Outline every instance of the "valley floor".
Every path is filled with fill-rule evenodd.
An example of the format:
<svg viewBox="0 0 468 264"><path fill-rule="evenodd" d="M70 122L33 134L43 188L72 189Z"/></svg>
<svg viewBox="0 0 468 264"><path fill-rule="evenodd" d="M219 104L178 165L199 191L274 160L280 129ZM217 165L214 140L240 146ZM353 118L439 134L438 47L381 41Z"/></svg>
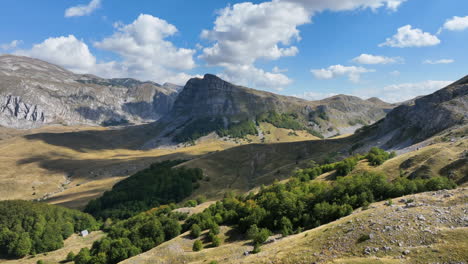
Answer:
<svg viewBox="0 0 468 264"><path fill-rule="evenodd" d="M197 141L195 145L188 145L175 147L146 150L139 149L148 134L138 127L119 128L50 126L31 130L19 130L0 128L0 200L22 199L27 200L40 199L52 204L56 204L76 209L82 209L89 201L98 197L105 191L111 189L116 183L156 162L171 159L191 159L244 144L266 142L264 143L291 142L318 139L304 131L296 131L278 128L266 123L260 125L266 133L262 139L252 136L245 139L222 139L213 134Z"/></svg>

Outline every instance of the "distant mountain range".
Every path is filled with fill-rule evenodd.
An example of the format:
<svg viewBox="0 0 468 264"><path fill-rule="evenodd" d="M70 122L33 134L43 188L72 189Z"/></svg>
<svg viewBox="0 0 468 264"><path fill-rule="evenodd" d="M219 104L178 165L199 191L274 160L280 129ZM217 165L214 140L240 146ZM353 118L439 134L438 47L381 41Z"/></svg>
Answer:
<svg viewBox="0 0 468 264"><path fill-rule="evenodd" d="M273 118L280 119L276 124L291 128L307 130L318 135L328 137L340 134L348 134L365 125L371 124L384 117L387 112L395 106L384 102L376 98L365 100L353 96L339 95L319 101L312 101L265 92L235 85L209 74L205 75L203 79L196 78L189 80L185 87L169 84L160 85L153 82L142 82L131 78L119 79L105 79L90 75L78 75L52 64L32 58L7 55L2 55L0 59L0 126L12 128L31 128L51 124L76 125L123 125L131 123L147 123L162 120L157 123L165 129L159 138L164 137L177 141L196 138L221 129L228 130L241 122L257 122L260 117L267 121ZM199 131L199 126L210 122ZM179 136L183 130L186 136Z"/></svg>
<svg viewBox="0 0 468 264"><path fill-rule="evenodd" d="M105 79L90 75L78 75L52 64L32 58L8 55L1 55L0 60L0 125L5 127L26 129L51 124L76 125L114 125L118 124L150 122L158 119L170 110L181 87L171 84L160 85L153 82L141 82L131 78L119 79Z"/></svg>

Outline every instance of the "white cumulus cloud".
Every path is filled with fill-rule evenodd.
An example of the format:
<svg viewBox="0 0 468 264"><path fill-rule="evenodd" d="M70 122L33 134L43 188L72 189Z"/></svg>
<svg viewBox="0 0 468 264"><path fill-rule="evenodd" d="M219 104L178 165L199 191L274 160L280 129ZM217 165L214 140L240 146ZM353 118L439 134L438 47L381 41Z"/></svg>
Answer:
<svg viewBox="0 0 468 264"><path fill-rule="evenodd" d="M196 66L193 57L195 50L179 48L165 38L174 35L177 31L176 27L159 18L141 14L133 23L126 25L120 24L113 35L94 43L95 47L118 54L119 60L111 61L97 61L95 57L90 51L87 44L73 35L47 39L43 42L35 45L29 50L19 50L14 53L41 59L59 65L65 68L78 73L90 73L109 78L122 77L130 77L142 80L152 80L158 82L170 82L183 85L192 76L182 71L191 69Z"/></svg>
<svg viewBox="0 0 468 264"><path fill-rule="evenodd" d="M353 59L352 61L356 63L363 64L387 64L403 62L403 59L400 57L388 57L375 55L367 54L361 54L361 55Z"/></svg>
<svg viewBox="0 0 468 264"><path fill-rule="evenodd" d="M215 22L215 27L211 30L203 30L201 37L214 42L212 46L203 49L203 54L199 57L206 61L209 65L244 64L252 64L259 58L271 60L277 59L284 56L295 56L299 49L290 43L300 39L299 32L297 26L310 22L310 15L302 6L292 3L274 1L276 2L266 2L259 4L255 4L247 2L233 5L221 10Z"/></svg>
<svg viewBox="0 0 468 264"><path fill-rule="evenodd" d="M47 39L41 43L33 45L33 47L29 50L17 50L15 54L32 57L44 60L51 63L56 64L78 73L90 73L95 66L96 62L96 58L91 53L87 45L83 41L78 39L73 34L68 36L63 36L55 38L52 37Z"/></svg>
<svg viewBox="0 0 468 264"><path fill-rule="evenodd" d="M79 5L68 8L65 12L65 17L72 17L89 15L94 11L99 8L101 4L101 0L92 0L89 4L85 5Z"/></svg>
<svg viewBox="0 0 468 264"><path fill-rule="evenodd" d="M292 80L285 75L281 73L269 72L257 68L251 65L232 65L234 66L227 65L222 73L219 74L220 77L228 81L233 82L239 85L254 87L265 89L273 89L279 91L283 90L284 87L292 83Z"/></svg>
<svg viewBox="0 0 468 264"><path fill-rule="evenodd" d="M450 64L455 62L455 60L451 59L442 59L438 60L427 60L423 61L423 64Z"/></svg>
<svg viewBox="0 0 468 264"><path fill-rule="evenodd" d="M375 70L362 67L350 66L336 65L332 65L327 68L319 69L315 69L311 70L312 75L313 74L315 78L324 80L327 79L333 79L342 76L347 76L351 82L359 82L361 74L370 72L374 72Z"/></svg>
<svg viewBox="0 0 468 264"><path fill-rule="evenodd" d="M295 56L300 52L295 43L301 40L299 27L310 22L314 14L327 10L336 11L345 11L369 8L373 10L383 7L395 11L404 0L277 0L273 0L257 4L247 2L231 5L219 11L212 29L202 30L201 37L209 43L202 50L202 54L198 57L211 66L221 66L225 72L219 75L224 76L230 76L231 81L243 83L248 80L248 85L267 84L274 80L283 80L271 87L278 89L278 85L290 84L291 80L285 75L277 71L268 72L262 69L257 68L256 63L261 60L266 61L276 60L284 57ZM249 78L245 78L237 73L245 72L245 69L250 69Z"/></svg>
<svg viewBox="0 0 468 264"><path fill-rule="evenodd" d="M283 1L299 3L310 10L314 12L318 12L326 10L339 11L346 11L358 9L364 9L369 8L373 10L384 7L392 11L396 11L401 4L407 0L280 0Z"/></svg>
<svg viewBox="0 0 468 264"><path fill-rule="evenodd" d="M93 44L95 47L115 52L123 57L128 67L137 72L141 72L156 66L161 66L166 68L184 70L192 69L195 65L193 58L195 50L175 47L171 42L164 39L177 33L177 28L166 21L150 15L141 14L133 23L119 26L113 35Z"/></svg>
<svg viewBox="0 0 468 264"><path fill-rule="evenodd" d="M410 47L421 47L438 45L441 41L435 36L427 32L424 32L420 29L414 28L410 25L405 25L407 26L400 27L395 35L390 38L387 38L385 42L378 46L386 46L403 48Z"/></svg>
<svg viewBox="0 0 468 264"><path fill-rule="evenodd" d="M455 16L452 18L447 20L443 26L443 28L452 31L462 31L466 29L468 29L468 16L462 17Z"/></svg>

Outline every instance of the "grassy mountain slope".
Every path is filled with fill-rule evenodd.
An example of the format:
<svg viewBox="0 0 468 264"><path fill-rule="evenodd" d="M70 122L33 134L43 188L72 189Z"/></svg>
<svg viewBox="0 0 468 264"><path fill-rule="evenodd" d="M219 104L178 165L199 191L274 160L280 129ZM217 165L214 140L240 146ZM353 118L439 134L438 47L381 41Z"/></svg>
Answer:
<svg viewBox="0 0 468 264"><path fill-rule="evenodd" d="M430 95L417 99L415 105L402 105L389 112L386 118L373 125L365 127L356 134L348 137L318 141L311 141L294 143L242 146L205 156L188 162L184 165L202 168L211 181L207 183L202 183L200 191L206 192L210 195L218 196L224 191L231 188L235 190L244 191L259 185L271 183L276 179L280 180L288 176L293 169L310 160L318 162L322 161L326 158L345 156L353 152L365 152L372 146L394 146L390 149L400 149L399 154L410 152L399 157L381 169L391 177L397 177L401 173L407 176L415 177L420 176L426 177L439 175L444 176L451 176L455 181L462 182L466 181L466 144L467 127L466 122L468 85L462 80ZM405 139L400 137L406 133L408 127L416 127L416 125L422 126L417 129L423 131ZM424 127L430 125L433 129L426 131ZM401 118L401 109L405 110L405 115ZM432 125L433 116L438 116ZM447 118L447 122L443 122L443 118ZM418 145L410 146L418 141ZM232 167L231 163L239 166ZM424 114L426 110L431 114ZM400 139L404 141L398 143Z"/></svg>
<svg viewBox="0 0 468 264"><path fill-rule="evenodd" d="M222 263L311 263L315 262L326 263L404 263L459 262L467 259L468 233L464 208L467 202L468 189L461 188L450 191L441 191L418 194L392 200L394 205L388 206L383 202L372 204L368 210L354 212L353 214L333 222L314 229L284 238L270 238L271 242L262 246L262 251L257 254L245 256L244 252L251 251L253 247L248 240L244 240L228 227L221 227L221 236L226 243L216 248L207 248L200 252L193 252L191 248L194 240L186 233L149 251L122 262L127 264L164 263L208 263L213 260ZM402 200L413 200L415 207L406 205ZM363 236L368 235L370 239L359 242ZM408 254L403 253L408 250Z"/></svg>
<svg viewBox="0 0 468 264"><path fill-rule="evenodd" d="M200 188L193 195L203 194L210 198L220 198L225 192L230 190L242 193L259 186L263 184L271 184L275 180L281 180L290 176L290 172L299 165L312 159L319 162L331 157L337 159L347 154L347 150L351 144L353 138L349 138L293 142L287 143L263 144L252 144L240 146L217 152L189 161L180 165L195 168L202 168L206 176L209 180L200 182Z"/></svg>

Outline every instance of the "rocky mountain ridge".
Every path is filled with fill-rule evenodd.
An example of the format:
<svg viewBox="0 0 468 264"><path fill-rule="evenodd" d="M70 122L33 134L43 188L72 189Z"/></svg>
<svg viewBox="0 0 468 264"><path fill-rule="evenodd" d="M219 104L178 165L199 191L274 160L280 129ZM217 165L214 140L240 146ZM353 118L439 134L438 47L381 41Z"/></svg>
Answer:
<svg viewBox="0 0 468 264"><path fill-rule="evenodd" d="M228 130L232 125L248 121L257 122L261 114L272 113L283 115L290 115L304 129L314 131L326 137L342 134L348 134L365 125L371 124L381 119L394 105L378 100L364 100L353 96L339 95L318 101L311 101L289 96L285 96L235 85L223 80L215 75L207 74L202 78L194 78L189 81L178 96L171 111L160 120L165 129L162 134L169 137L177 136L184 127L205 122L221 122L220 126Z"/></svg>
<svg viewBox="0 0 468 264"><path fill-rule="evenodd" d="M155 121L170 110L178 92L175 85L171 84L160 85L153 82L141 82L130 78L122 79L105 79L90 75L78 75L52 64L32 58L9 55L1 55L0 60L0 125L4 127L25 129L37 127L49 124L78 125L113 125L127 123L139 123Z"/></svg>
<svg viewBox="0 0 468 264"><path fill-rule="evenodd" d="M456 126L462 126L468 124L468 76L467 76L448 86L429 95L423 96L397 107L388 113L385 119L365 129L364 133L370 135L363 141L370 141L387 149L400 149L412 145L430 138L443 131Z"/></svg>

